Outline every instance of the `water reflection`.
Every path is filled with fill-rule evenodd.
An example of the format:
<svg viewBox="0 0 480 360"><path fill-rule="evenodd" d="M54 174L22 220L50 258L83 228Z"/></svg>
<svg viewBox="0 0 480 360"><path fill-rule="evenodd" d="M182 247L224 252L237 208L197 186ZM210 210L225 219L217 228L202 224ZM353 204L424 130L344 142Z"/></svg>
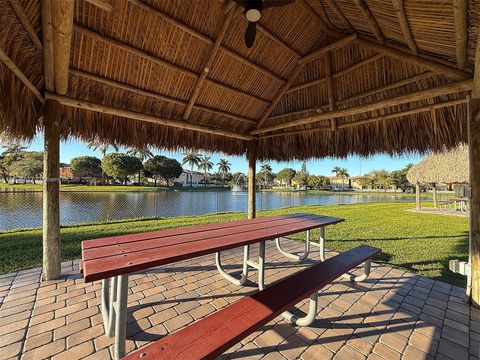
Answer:
<svg viewBox="0 0 480 360"><path fill-rule="evenodd" d="M244 212L247 208L247 192L191 192L169 191L167 192L112 192L108 193L98 192L60 192L60 220L62 225L66 225L91 222L144 217L163 217L182 216L221 212ZM413 201L413 197L400 194L351 194L329 193L291 192L263 192L257 194L257 206L260 210L303 205L326 205L377 202L398 202ZM21 193L0 193L0 230L23 228L40 227L42 222L42 193Z"/></svg>

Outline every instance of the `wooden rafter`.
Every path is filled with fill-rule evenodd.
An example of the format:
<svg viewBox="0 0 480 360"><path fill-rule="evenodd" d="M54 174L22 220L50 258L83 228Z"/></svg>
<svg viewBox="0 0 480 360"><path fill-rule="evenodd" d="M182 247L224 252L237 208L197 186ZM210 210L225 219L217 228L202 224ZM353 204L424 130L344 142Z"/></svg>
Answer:
<svg viewBox="0 0 480 360"><path fill-rule="evenodd" d="M453 0L453 5L455 24L456 55L457 67L462 70L467 67L467 51L468 29L468 25L467 0Z"/></svg>
<svg viewBox="0 0 480 360"><path fill-rule="evenodd" d="M436 73L455 79L459 80L471 78L473 76L466 72L439 62L429 59L423 56L413 54L407 51L402 50L386 44L382 45L362 38L358 38L354 41L359 45L362 46L396 59L402 61L424 67Z"/></svg>
<svg viewBox="0 0 480 360"><path fill-rule="evenodd" d="M54 75L55 79L55 91L59 94L63 95L66 94L68 87L68 75L70 56L71 41L73 25L74 2L67 0L57 0L51 2L51 15L53 35L53 50L54 67L55 71Z"/></svg>
<svg viewBox="0 0 480 360"><path fill-rule="evenodd" d="M336 0L326 0L327 3L330 7L341 20L346 26L348 31L353 33L355 30L350 22L345 16L340 8L335 1Z"/></svg>
<svg viewBox="0 0 480 360"><path fill-rule="evenodd" d="M42 28L43 40L43 56L44 68L45 88L47 91L54 92L55 90L54 68L53 47L53 32L51 18L51 1L41 1Z"/></svg>
<svg viewBox="0 0 480 360"><path fill-rule="evenodd" d="M416 82L421 81L434 75L434 74L430 72L427 72L416 75L388 84L373 89L344 99L337 100L334 102L338 105L342 105L354 101L358 100L365 97L370 96L383 91L386 91L406 85L412 83ZM317 106L312 108L299 110L270 117L269 116L269 120L279 119L282 118L297 115L304 113L320 110L323 112L324 107L328 106L328 104L325 105ZM328 78L323 77L321 82L326 82ZM334 78L339 73L335 73L332 78Z"/></svg>
<svg viewBox="0 0 480 360"><path fill-rule="evenodd" d="M275 107L286 93L295 80L298 76L303 70L308 62L313 60L327 53L332 50L342 47L353 41L356 37L350 35L332 43L325 46L306 55L297 62L297 66L293 73L290 76L288 80L277 93L274 98L270 104L265 110L261 116L257 125L257 128L261 127Z"/></svg>
<svg viewBox="0 0 480 360"><path fill-rule="evenodd" d="M105 11L110 12L114 9L113 8L112 2L111 2L107 0L84 0L87 2Z"/></svg>
<svg viewBox="0 0 480 360"><path fill-rule="evenodd" d="M89 111L93 111L105 114L127 118L135 120L157 124L177 128L191 130L216 135L235 138L243 140L254 140L253 136L236 133L226 130L188 123L184 121L162 118L152 115L126 110L113 107L97 103L69 97L50 93L46 93L45 97L48 100L58 101L60 104Z"/></svg>
<svg viewBox="0 0 480 360"><path fill-rule="evenodd" d="M364 0L354 0L355 3L364 17L368 24L372 32L377 40L380 44L384 44L385 42L385 38L376 20L368 6Z"/></svg>
<svg viewBox="0 0 480 360"><path fill-rule="evenodd" d="M214 60L218 52L222 42L227 33L237 7L233 7L229 12L226 17L223 23L219 33L214 43L208 58L205 63L203 67L203 71L198 78L186 108L183 115L183 119L187 120L204 84L205 79L206 79Z"/></svg>
<svg viewBox="0 0 480 360"><path fill-rule="evenodd" d="M34 44L37 49L42 50L42 44L36 32L32 26L22 6L18 0L9 0L10 4L28 35Z"/></svg>
<svg viewBox="0 0 480 360"><path fill-rule="evenodd" d="M198 31L151 6L147 4L140 0L127 0L130 2L141 8L146 11L156 15L167 21L173 25L187 32L191 35L211 45L215 45L215 40L214 40ZM219 46L219 50L223 52L229 56L258 71L272 78L281 83L285 83L285 80L270 70L262 66L257 64L249 59L223 46Z"/></svg>
<svg viewBox="0 0 480 360"><path fill-rule="evenodd" d="M471 79L470 79L419 91L409 94L405 94L383 99L378 101L367 104L339 110L332 111L304 118L294 120L281 124L279 124L251 131L250 134L257 135L266 133L291 127L305 125L317 122L321 120L344 117L376 110L384 108L427 99L433 97L451 94L464 91L468 91L472 89L473 83Z"/></svg>
<svg viewBox="0 0 480 360"><path fill-rule="evenodd" d="M324 57L325 58L324 63L325 71L327 82L328 103L328 107L329 111L335 111L335 95L334 84L332 75L332 71L331 54L327 52ZM332 131L337 131L337 123L335 118L331 118L331 127Z"/></svg>
<svg viewBox="0 0 480 360"><path fill-rule="evenodd" d="M383 57L383 54L377 54L346 68L337 72L332 75L334 79L342 76L361 67L377 60ZM286 94L294 92L313 86L326 82L326 77L322 77L322 78L303 83L295 86L290 87Z"/></svg>
<svg viewBox="0 0 480 360"><path fill-rule="evenodd" d="M300 5L311 17L313 17L318 24L322 30L322 31L326 33L330 36L335 38L342 37L345 35L341 33L334 30L330 29L324 21L305 0L296 0L296 3Z"/></svg>
<svg viewBox="0 0 480 360"><path fill-rule="evenodd" d="M70 73L83 78L94 81L134 93L159 100L183 106L187 106L187 102L163 95L158 94L150 91L143 90L127 84L122 83L89 73L71 68ZM198 105L194 105L193 108L205 112L222 116L251 125L257 123L256 120L245 118L237 115L207 107Z"/></svg>
<svg viewBox="0 0 480 360"><path fill-rule="evenodd" d="M404 38L410 49L414 54L418 54L418 48L413 37L406 15L404 5L404 0L392 0L394 9L397 15L397 18L399 22Z"/></svg>
<svg viewBox="0 0 480 360"><path fill-rule="evenodd" d="M74 26L74 30L96 40L103 42L120 49L153 62L157 64L179 72L192 78L197 79L199 75L187 69L171 63L158 57L152 55L144 51L117 40L97 33L79 25L75 24ZM269 105L268 101L243 91L231 87L210 79L206 79L205 82L224 89L241 95L262 103Z"/></svg>
<svg viewBox="0 0 480 360"><path fill-rule="evenodd" d="M337 128L340 129L357 126L364 125L381 121L392 119L424 112L435 111L433 110L443 108L445 107L454 106L466 103L466 99L457 99L428 105L417 108L390 114L382 115L366 119L351 122L338 125ZM330 126L323 125L325 126L316 127L311 129L294 130L285 132L271 134L261 135L259 139L293 135L306 134L319 131L326 131L330 129Z"/></svg>
<svg viewBox="0 0 480 360"><path fill-rule="evenodd" d="M18 67L8 55L0 47L0 61L5 64L5 65L25 86L42 102L44 102L44 99L40 92L33 84ZM6 95L1 95L4 96Z"/></svg>

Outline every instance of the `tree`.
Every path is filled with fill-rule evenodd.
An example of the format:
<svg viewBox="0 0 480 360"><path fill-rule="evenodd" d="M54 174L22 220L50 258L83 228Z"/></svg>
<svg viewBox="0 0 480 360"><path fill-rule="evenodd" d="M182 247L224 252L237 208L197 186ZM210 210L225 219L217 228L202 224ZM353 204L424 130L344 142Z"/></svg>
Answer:
<svg viewBox="0 0 480 360"><path fill-rule="evenodd" d="M284 168L277 173L277 179L281 181L283 183L284 179L285 180L288 186L291 187L291 183L296 174L296 172L294 169L290 168Z"/></svg>
<svg viewBox="0 0 480 360"><path fill-rule="evenodd" d="M345 168L341 168L339 174L340 178L341 176L342 182L342 192L344 189L344 182L345 178L351 177L350 176L347 169Z"/></svg>
<svg viewBox="0 0 480 360"><path fill-rule="evenodd" d="M5 156L4 154L0 154L0 171L1 175L3 178L6 184L8 184L8 171L6 166L4 162L5 158Z"/></svg>
<svg viewBox="0 0 480 360"><path fill-rule="evenodd" d="M102 164L101 160L95 157L91 156L83 156L77 157L72 159L70 163L70 167L73 174L76 177L82 178L87 177L97 177L101 176L102 172Z"/></svg>
<svg viewBox="0 0 480 360"><path fill-rule="evenodd" d="M151 177L154 181L154 186L156 186L159 179L162 178L161 174L161 170L162 162L167 158L164 156L159 155L151 158L146 161L144 165L144 169L145 175Z"/></svg>
<svg viewBox="0 0 480 360"><path fill-rule="evenodd" d="M143 169L143 165L140 159L136 157L118 153L110 153L105 156L102 161L102 168L105 173L109 176L117 178L123 180L126 186L128 180L128 176L134 174Z"/></svg>
<svg viewBox="0 0 480 360"><path fill-rule="evenodd" d="M307 186L308 184L308 176L309 176L308 172L307 172L300 171L296 174L295 179L299 186Z"/></svg>
<svg viewBox="0 0 480 360"><path fill-rule="evenodd" d="M200 156L197 152L191 151L184 153L184 157L182 161L182 165L188 164L191 168L191 172L190 176L191 180L190 183L192 188L193 186L193 171L194 167L199 165L200 161Z"/></svg>
<svg viewBox="0 0 480 360"><path fill-rule="evenodd" d="M169 186L169 182L171 179L175 179L179 177L182 173L183 169L181 165L176 159L166 158L162 163L162 165L160 169L160 176L166 181L167 185L168 186Z"/></svg>
<svg viewBox="0 0 480 360"><path fill-rule="evenodd" d="M223 183L225 183L225 178L226 174L228 174L231 169L231 165L229 161L225 159L220 159L219 163L216 165L218 165L219 173L223 175L222 176Z"/></svg>
<svg viewBox="0 0 480 360"><path fill-rule="evenodd" d="M15 159L10 162L9 171L16 176L24 178L24 182L26 182L27 178L32 178L34 185L35 183L35 177L43 172L43 152L20 152L18 153L13 153L7 154L6 158L12 157Z"/></svg>
<svg viewBox="0 0 480 360"><path fill-rule="evenodd" d="M207 185L207 178L208 172L212 170L214 165L210 160L211 160L211 157L204 155L206 156L201 157L199 163L199 169L200 169L204 171L204 180L205 188Z"/></svg>
<svg viewBox="0 0 480 360"><path fill-rule="evenodd" d="M140 159L142 163L147 159L149 159L153 157L154 156L149 146L145 146L141 147L131 147L127 152L128 155L134 156ZM141 169L138 173L138 182L140 185L141 181Z"/></svg>
<svg viewBox="0 0 480 360"><path fill-rule="evenodd" d="M260 173L261 177L263 180L264 187L266 187L270 184L274 177L273 175L271 166L268 164L262 164Z"/></svg>
<svg viewBox="0 0 480 360"><path fill-rule="evenodd" d="M326 177L321 175L317 176L313 175L308 175L307 180L307 184L310 188L317 189L323 189L327 188L330 183L329 179Z"/></svg>
<svg viewBox="0 0 480 360"><path fill-rule="evenodd" d="M108 142L110 141L103 140L97 137L95 137L87 143L87 146L91 149L95 151L99 151L102 155L102 162L105 157L107 153L111 146L114 150L114 151L118 152L118 146L112 141ZM102 166L102 183L104 183L104 171Z"/></svg>
<svg viewBox="0 0 480 360"><path fill-rule="evenodd" d="M409 169L414 165L412 164L408 164L405 168L398 170L392 171L390 174L392 182L396 189L401 189L403 193L404 192L411 187L411 186L407 178L407 174Z"/></svg>
<svg viewBox="0 0 480 360"><path fill-rule="evenodd" d="M331 171L335 176L336 177L336 181L340 176L341 172L342 169L339 167L338 166L334 167Z"/></svg>

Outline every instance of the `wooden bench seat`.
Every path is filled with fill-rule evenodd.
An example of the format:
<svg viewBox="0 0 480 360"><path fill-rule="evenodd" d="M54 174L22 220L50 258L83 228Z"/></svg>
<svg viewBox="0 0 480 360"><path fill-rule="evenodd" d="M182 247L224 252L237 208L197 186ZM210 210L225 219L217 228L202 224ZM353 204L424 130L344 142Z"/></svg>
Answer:
<svg viewBox="0 0 480 360"><path fill-rule="evenodd" d="M184 360L203 359L213 359L288 309L321 289L342 275L378 254L381 250L370 246L362 245L315 265L274 284L267 288L232 304L186 327L136 351L123 358L128 360L139 359L145 360L160 359L180 359Z"/></svg>

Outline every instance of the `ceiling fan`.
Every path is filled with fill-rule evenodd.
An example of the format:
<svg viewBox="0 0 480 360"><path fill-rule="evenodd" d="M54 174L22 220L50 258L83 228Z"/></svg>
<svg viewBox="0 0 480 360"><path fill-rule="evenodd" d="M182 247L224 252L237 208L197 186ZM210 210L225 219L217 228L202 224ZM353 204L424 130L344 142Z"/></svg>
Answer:
<svg viewBox="0 0 480 360"><path fill-rule="evenodd" d="M256 34L256 23L260 20L262 11L268 8L285 6L291 3L295 2L295 0L233 0L245 9L245 15L248 21L248 25L245 34L245 45L250 49L253 45L255 40Z"/></svg>

